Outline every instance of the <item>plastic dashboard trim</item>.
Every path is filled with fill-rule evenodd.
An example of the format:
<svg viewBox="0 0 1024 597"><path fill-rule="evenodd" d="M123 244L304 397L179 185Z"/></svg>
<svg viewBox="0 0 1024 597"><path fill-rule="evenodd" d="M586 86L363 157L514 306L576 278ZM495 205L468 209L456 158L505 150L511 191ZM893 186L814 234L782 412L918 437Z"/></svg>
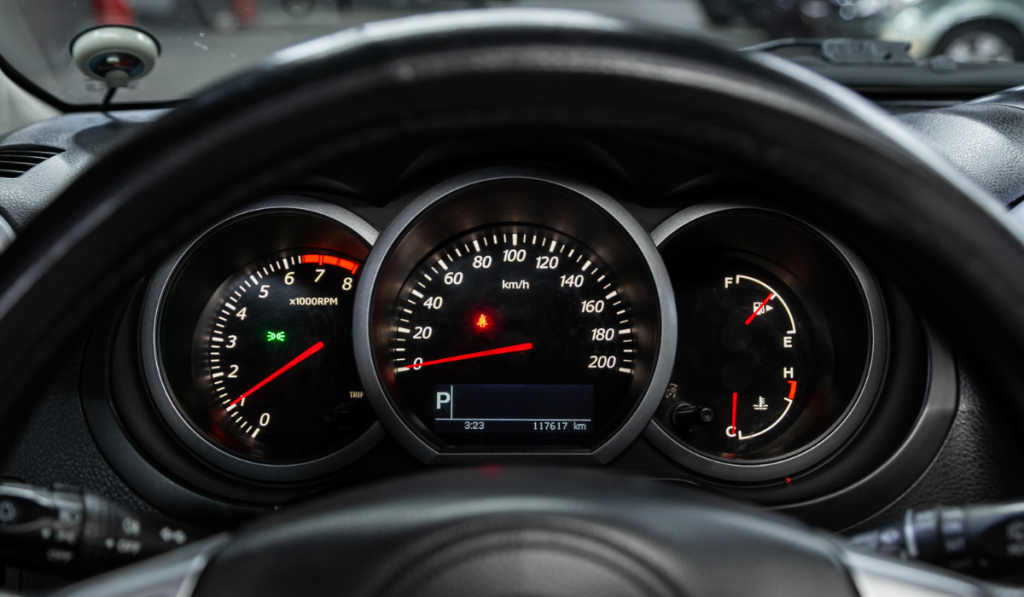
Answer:
<svg viewBox="0 0 1024 597"><path fill-rule="evenodd" d="M922 408L908 435L881 465L849 485L837 491L808 500L771 507L777 511L793 515L804 520L830 518L839 509L860 509L877 515L912 489L920 478L926 474L949 437L959 405L959 387L956 362L948 349L926 324L923 329L928 352L928 383ZM849 528L863 521L847 523L844 528ZM907 474L913 474L913 479L908 481Z"/></svg>

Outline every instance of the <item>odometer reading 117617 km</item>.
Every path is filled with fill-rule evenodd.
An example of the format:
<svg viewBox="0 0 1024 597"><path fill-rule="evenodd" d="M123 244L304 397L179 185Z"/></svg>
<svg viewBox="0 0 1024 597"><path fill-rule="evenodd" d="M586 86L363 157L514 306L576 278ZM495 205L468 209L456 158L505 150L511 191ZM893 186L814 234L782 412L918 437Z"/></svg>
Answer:
<svg viewBox="0 0 1024 597"><path fill-rule="evenodd" d="M505 225L482 229L464 235L440 247L418 265L399 291L389 328L389 349L395 382L405 404L430 430L450 444L590 445L596 431L604 431L624 405L633 379L638 350L630 302L614 273L591 249L560 233L542 227Z"/></svg>

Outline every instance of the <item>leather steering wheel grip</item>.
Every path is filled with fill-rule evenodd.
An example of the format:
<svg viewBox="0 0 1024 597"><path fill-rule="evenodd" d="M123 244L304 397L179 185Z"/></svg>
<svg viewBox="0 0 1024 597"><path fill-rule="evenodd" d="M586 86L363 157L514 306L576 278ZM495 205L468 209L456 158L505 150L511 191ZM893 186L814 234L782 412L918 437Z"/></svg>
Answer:
<svg viewBox="0 0 1024 597"><path fill-rule="evenodd" d="M900 124L848 90L779 58L743 55L660 31L644 30L610 18L567 11L497 10L429 15L367 25L286 49L256 68L182 105L106 156L67 189L0 258L0 337L17 339L19 347L0 358L0 418L45 374L48 362L67 350L67 340L84 329L101 306L116 300L161 257L208 221L328 157L336 157L407 135L530 126L644 133L710 152L799 188L802 204L898 282L988 377L1000 383L1018 415L1024 415L1024 372L1015 361L1024 350L1024 247L1019 229L995 201L936 156Z"/></svg>
<svg viewBox="0 0 1024 597"><path fill-rule="evenodd" d="M196 587L195 597L235 594L257 597L346 594L350 596L411 597L510 597L516 595L615 597L630 595L640 597L753 595L856 596L835 541L823 533L813 533L791 519L692 489L590 470L526 469L486 467L439 472L408 478L321 500L247 528L219 553Z"/></svg>
<svg viewBox="0 0 1024 597"><path fill-rule="evenodd" d="M904 127L855 94L780 58L747 55L587 13L540 10L490 10L467 13L442 13L368 25L299 45L182 105L109 154L69 187L0 258L0 338L13 339L0 362L0 421L13 426L11 406L30 400L52 361L66 355L102 306L116 304L164 255L218 216L324 161L416 135L534 128L643 134L710 153L786 184L803 207L904 287L912 299L1003 392L1024 422L1024 370L1016 362L1024 350L1024 241L998 203L943 162ZM490 485L464 471L408 483L425 494L415 499L392 485L277 516L248 531L218 556L200 583L237 591L230 583L215 585L220 569L249 570L277 588L259 568L274 551L305 572L316 562L321 579L345 556L355 565L389 545L374 537L410 538L438 522L457 522L451 510L482 504L522 518L517 528L507 517L458 520L487 531L455 537L443 549L480 545L471 555L514 545L556 545L550 553L578 572L602 557L615 572L606 582L653 595L679 590L665 566L690 566L683 581L687 594L852 594L853 586L826 540L786 521L698 495L630 484L564 475L555 490L537 485L555 481L512 476L513 483ZM423 578L441 578L454 558L425 570ZM774 559L794 576L775 583ZM362 507L380 526L368 525L354 516ZM525 548L509 557L537 562L533 551ZM702 592L735 581L735 591ZM733 553L731 567L710 559ZM461 482L472 495L456 500ZM808 568L786 567L806 556ZM382 506L367 499L377 490Z"/></svg>
<svg viewBox="0 0 1024 597"><path fill-rule="evenodd" d="M534 595L549 597L704 597L781 595L797 597L892 597L915 595L938 597L1020 597L1022 590L978 582L927 567L849 551L833 536L810 530L794 520L690 488L593 470L527 469L484 467L441 471L392 481L310 502L265 519L234 535L222 534L72 587L53 597L140 597L144 595L278 597L284 595L366 597L506 597Z"/></svg>

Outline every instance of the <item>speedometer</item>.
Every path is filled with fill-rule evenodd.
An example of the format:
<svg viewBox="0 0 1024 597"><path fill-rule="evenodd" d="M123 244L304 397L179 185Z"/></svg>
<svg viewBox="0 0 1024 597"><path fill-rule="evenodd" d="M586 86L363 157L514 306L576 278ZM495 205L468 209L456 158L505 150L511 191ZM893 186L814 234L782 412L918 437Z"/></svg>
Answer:
<svg viewBox="0 0 1024 597"><path fill-rule="evenodd" d="M409 399L421 421L428 422L434 432L452 444L481 443L587 443L596 423L609 420L632 382L637 354L630 301L614 273L592 250L573 239L549 229L523 226L501 226L481 229L462 236L436 250L413 271L399 293L390 328L391 365L403 395Z"/></svg>
<svg viewBox="0 0 1024 597"><path fill-rule="evenodd" d="M647 232L618 204L595 188L542 171L495 169L465 175L427 191L392 221L367 259L355 302L356 363L367 395L384 424L404 446L425 462L449 462L469 458L527 460L534 456L606 462L636 438L654 412L667 383L675 341L675 311L668 276Z"/></svg>

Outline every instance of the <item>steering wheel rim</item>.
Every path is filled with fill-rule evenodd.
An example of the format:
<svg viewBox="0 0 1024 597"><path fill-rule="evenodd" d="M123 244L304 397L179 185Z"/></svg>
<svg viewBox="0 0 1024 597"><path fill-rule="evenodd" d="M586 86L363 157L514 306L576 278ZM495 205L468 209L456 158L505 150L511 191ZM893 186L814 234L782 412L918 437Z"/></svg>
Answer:
<svg viewBox="0 0 1024 597"><path fill-rule="evenodd" d="M0 361L0 418L38 381L102 305L130 286L164 255L207 222L326 157L342 155L381 141L419 133L532 125L642 132L715 152L787 180L808 193L802 205L813 214L848 231L847 242L882 265L969 355L987 377L1001 385L1019 417L1023 409L1024 372L1012 361L1024 345L1024 236L995 200L958 174L900 125L855 94L787 62L768 56L743 56L703 43L589 14L564 11L498 10L408 18L346 31L281 52L252 71L207 92L168 115L107 156L68 189L0 259L0 337L17 338L29 347ZM940 317L954 308L974 314L974 321ZM280 534L303 518L270 522Z"/></svg>
<svg viewBox="0 0 1024 597"><path fill-rule="evenodd" d="M500 595L590 596L621 595L710 597L716 595L856 595L842 563L838 542L791 519L690 488L582 469L481 467L433 472L326 498L245 529L219 553L196 587L195 597L219 596L231 591L259 597L284 594L329 595L344 586L345 594L417 597L496 597Z"/></svg>
<svg viewBox="0 0 1024 597"><path fill-rule="evenodd" d="M871 596L928 595L958 597L1018 594L1009 590L915 564L853 552L831 535L809 529L794 520L690 488L590 470L482 467L431 472L322 498L258 522L234 535L222 534L68 588L54 597L132 597L156 594L196 597L231 594L265 597L287 594L398 597L507 597L511 595L579 596L709 597L723 595Z"/></svg>
<svg viewBox="0 0 1024 597"><path fill-rule="evenodd" d="M0 258L0 335L29 341L30 348L0 360L0 417L75 332L83 330L104 300L128 287L173 248L214 219L328 155L390 137L444 127L532 124L614 127L644 131L684 143L704 142L712 150L805 188L811 198L801 203L807 211L848 231L847 242L897 279L927 314L941 314L955 308L977 318L935 322L1013 397L1024 391L1024 374L1009 362L1024 346L1024 235L999 203L948 165L905 128L853 92L782 59L766 55L745 56L700 42L590 14L567 11L511 9L414 17L349 30L282 51L253 70L208 91L165 116L102 159L69 187ZM548 75L603 78L600 84L515 88L526 78ZM488 76L488 88L470 98L457 96L467 77ZM541 99L528 93L548 93L546 113L523 103ZM500 108L485 116L467 103L486 101ZM649 94L639 98L625 92L629 83ZM67 293L67 287L94 289L85 295ZM1024 401L1010 401L1018 416L1024 411ZM453 110L462 110L463 121L453 120Z"/></svg>

